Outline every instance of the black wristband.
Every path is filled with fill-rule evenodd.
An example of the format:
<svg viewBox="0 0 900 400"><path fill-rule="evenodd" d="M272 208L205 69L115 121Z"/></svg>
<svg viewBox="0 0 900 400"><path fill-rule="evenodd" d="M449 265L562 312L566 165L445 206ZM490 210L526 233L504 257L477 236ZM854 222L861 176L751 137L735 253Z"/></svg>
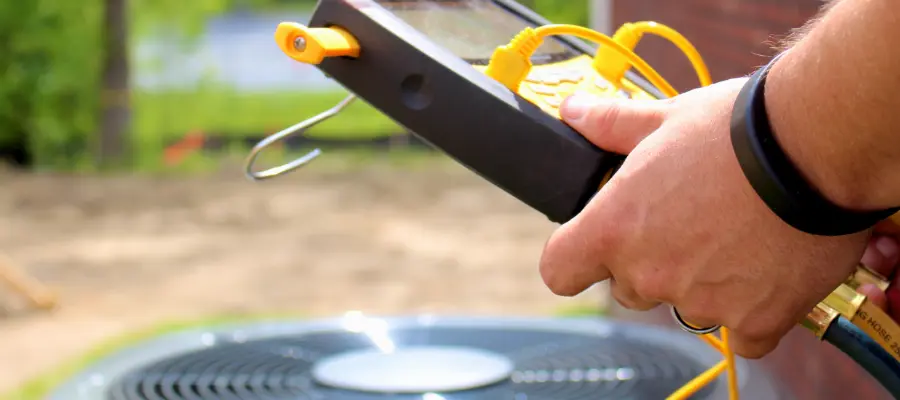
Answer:
<svg viewBox="0 0 900 400"><path fill-rule="evenodd" d="M775 137L767 114L765 102L765 83L769 70L780 57L780 54L766 66L753 74L742 89L735 102L731 119L731 138L733 147L744 174L756 192L772 211L788 224L797 229L807 233L826 236L837 236L863 231L894 214L899 208L866 212L848 210L834 204L824 197L806 181L781 148Z"/></svg>

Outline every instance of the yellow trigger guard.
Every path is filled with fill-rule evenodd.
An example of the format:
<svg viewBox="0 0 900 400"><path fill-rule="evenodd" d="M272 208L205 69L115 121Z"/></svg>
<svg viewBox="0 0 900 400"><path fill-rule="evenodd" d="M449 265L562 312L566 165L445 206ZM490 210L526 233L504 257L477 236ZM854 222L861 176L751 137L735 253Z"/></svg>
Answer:
<svg viewBox="0 0 900 400"><path fill-rule="evenodd" d="M292 22L282 22L277 27L275 34L275 40L280 49L287 55L293 59L303 63L316 65L320 63L327 57L359 57L360 47L356 39L347 31L338 27L318 28L311 28Z"/></svg>

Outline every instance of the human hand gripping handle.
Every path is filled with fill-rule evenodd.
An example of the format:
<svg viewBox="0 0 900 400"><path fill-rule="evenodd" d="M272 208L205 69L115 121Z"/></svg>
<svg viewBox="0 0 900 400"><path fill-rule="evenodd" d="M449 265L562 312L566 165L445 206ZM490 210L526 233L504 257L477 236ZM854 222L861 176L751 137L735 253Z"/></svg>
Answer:
<svg viewBox="0 0 900 400"><path fill-rule="evenodd" d="M644 311L664 302L677 308L684 318L699 326L723 325L731 329L731 344L736 354L750 358L762 357L776 347L781 338L853 271L867 243L868 232L834 237L808 235L782 222L756 194L741 172L729 139L729 123L732 105L746 79L734 79L698 89L670 99L645 101L604 99L574 95L560 107L563 119L598 147L629 156L619 170L578 216L560 227L547 242L540 263L541 274L548 287L559 295L575 295L599 281L610 280L613 297L626 308Z"/></svg>

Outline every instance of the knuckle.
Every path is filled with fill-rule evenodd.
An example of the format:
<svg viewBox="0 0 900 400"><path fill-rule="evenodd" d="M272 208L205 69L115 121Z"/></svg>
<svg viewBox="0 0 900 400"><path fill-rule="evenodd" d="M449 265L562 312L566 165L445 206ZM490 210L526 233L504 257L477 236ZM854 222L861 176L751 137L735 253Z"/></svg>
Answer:
<svg viewBox="0 0 900 400"><path fill-rule="evenodd" d="M646 311L654 308L659 304L658 302L640 295L632 286L625 285L612 279L610 280L612 296L622 306L630 310L639 311Z"/></svg>
<svg viewBox="0 0 900 400"><path fill-rule="evenodd" d="M664 272L659 268L633 268L630 273L630 280L636 293L641 297L649 300L664 301L669 300L668 292L670 287L670 282Z"/></svg>

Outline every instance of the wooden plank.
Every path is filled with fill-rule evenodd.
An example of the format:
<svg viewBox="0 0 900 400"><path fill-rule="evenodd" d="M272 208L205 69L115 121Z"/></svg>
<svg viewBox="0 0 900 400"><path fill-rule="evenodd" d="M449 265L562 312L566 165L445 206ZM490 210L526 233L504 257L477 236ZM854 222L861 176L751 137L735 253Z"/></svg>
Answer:
<svg viewBox="0 0 900 400"><path fill-rule="evenodd" d="M17 293L24 297L35 307L42 310L47 310L54 309L58 304L57 295L50 289L28 274L8 257L0 254L0 280L4 281L7 285Z"/></svg>

